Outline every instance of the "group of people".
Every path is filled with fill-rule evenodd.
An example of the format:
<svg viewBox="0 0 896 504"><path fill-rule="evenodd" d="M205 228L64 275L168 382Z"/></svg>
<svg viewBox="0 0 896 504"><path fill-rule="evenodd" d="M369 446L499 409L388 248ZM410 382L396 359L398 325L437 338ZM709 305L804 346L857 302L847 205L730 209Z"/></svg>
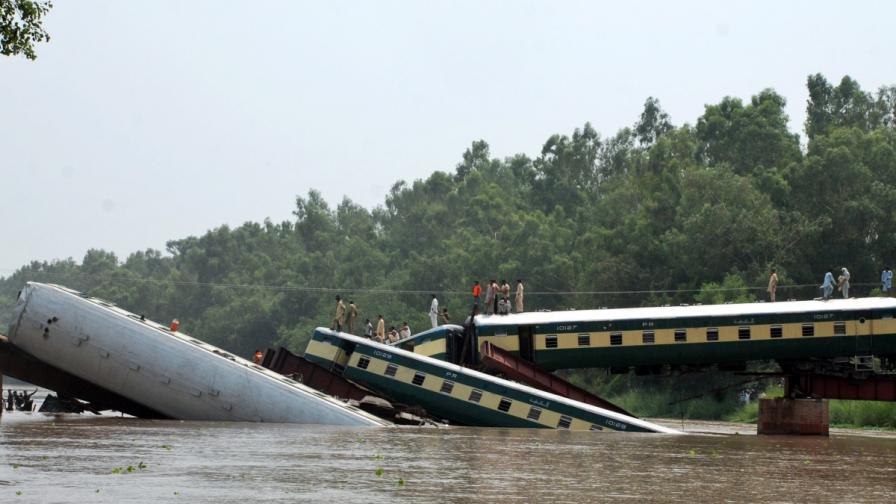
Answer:
<svg viewBox="0 0 896 504"><path fill-rule="evenodd" d="M363 336L379 342L394 342L409 337L412 333L407 322L402 322L400 329L390 325L389 332L385 331L385 321L382 314L378 314L375 326L369 318L365 319ZM358 309L354 301L350 300L347 308L343 302L341 296L337 295L335 299L336 303L335 314L331 322L330 329L355 334L355 323L358 317ZM432 294L429 312L429 317L433 328L450 323L451 319L447 308L443 308L439 312L439 304L436 294Z"/></svg>
<svg viewBox="0 0 896 504"><path fill-rule="evenodd" d="M385 330L385 321L382 314L378 314L377 319L377 323L375 327L369 319L365 320L364 337L380 343L393 343L411 336L411 330L406 320L401 326L398 330L393 324L387 333Z"/></svg>
<svg viewBox="0 0 896 504"><path fill-rule="evenodd" d="M846 267L841 267L839 276L835 279L833 273L834 268L828 269L823 278L822 284L819 286L822 296L818 299L827 300L832 298L835 287L841 294L844 299L849 298L850 278L850 273ZM892 292L892 283L893 273L888 265L881 272L881 291L883 296L890 296ZM778 277L775 269L772 269L769 278L767 290L771 302L775 302L776 298L776 292L778 285Z"/></svg>
<svg viewBox="0 0 896 504"><path fill-rule="evenodd" d="M512 312L520 313L524 311L524 285L522 279L518 279L512 302L510 284L505 280L498 282L492 278L487 284L484 294L484 303L482 303L483 291L479 281L475 281L472 292L474 307L477 313L481 310L486 314L508 315ZM411 332L407 322L403 322L399 329L392 325L386 333L383 315L378 314L375 327L371 319L366 319L364 325L364 336L379 342L394 342L409 337ZM335 313L330 326L332 330L354 334L356 322L358 318L358 309L353 300L349 300L347 308L340 295L335 295ZM440 308L436 294L432 294L428 314L432 328L451 323L451 318L447 308Z"/></svg>
<svg viewBox="0 0 896 504"><path fill-rule="evenodd" d="M513 304L510 299L511 289L509 282L502 279L499 284L495 279L491 279L488 283L485 290L484 309L485 314L489 315L493 314L504 315L510 314L512 309L517 313L524 312L524 284L520 278L517 281ZM482 287L479 281L475 281L472 290L473 302L478 312L482 295Z"/></svg>
<svg viewBox="0 0 896 504"><path fill-rule="evenodd" d="M332 321L331 328L337 331L343 331L347 320L347 332L354 334L354 329L358 314L358 310L353 300L349 300L348 309L344 304L340 295L335 295L336 309L335 315Z"/></svg>
<svg viewBox="0 0 896 504"><path fill-rule="evenodd" d="M37 388L31 393L23 391L18 392L11 390L7 390L6 407L6 411L13 411L13 409L20 411L32 411L34 404L32 398L37 391Z"/></svg>
<svg viewBox="0 0 896 504"><path fill-rule="evenodd" d="M844 299L849 298L849 286L850 274L846 267L841 267L841 273L835 282L832 272L833 268L828 270L825 274L822 285L820 287L822 294L822 299L827 300L832 297L835 286L839 292L841 292Z"/></svg>

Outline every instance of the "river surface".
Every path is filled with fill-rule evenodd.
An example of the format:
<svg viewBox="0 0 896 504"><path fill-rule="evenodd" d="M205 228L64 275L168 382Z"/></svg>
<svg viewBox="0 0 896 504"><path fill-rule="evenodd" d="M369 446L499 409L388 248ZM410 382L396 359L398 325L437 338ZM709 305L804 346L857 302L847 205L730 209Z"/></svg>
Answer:
<svg viewBox="0 0 896 504"><path fill-rule="evenodd" d="M851 502L896 503L896 435L834 430L830 438L758 437L752 424L684 423L689 435L669 435L515 429L405 427L356 429L295 425L154 421L108 416L48 416L16 412L0 417L0 502L203 502L452 503L485 502L517 503L650 502L778 502L846 503ZM682 428L681 422L666 421L667 426Z"/></svg>

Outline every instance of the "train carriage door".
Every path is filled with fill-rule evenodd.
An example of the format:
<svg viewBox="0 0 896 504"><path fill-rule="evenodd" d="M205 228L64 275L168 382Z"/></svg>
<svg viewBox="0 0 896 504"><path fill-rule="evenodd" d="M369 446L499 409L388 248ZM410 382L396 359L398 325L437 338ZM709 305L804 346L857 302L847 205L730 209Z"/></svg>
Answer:
<svg viewBox="0 0 896 504"><path fill-rule="evenodd" d="M533 326L518 326L518 336L519 356L524 360L530 362L534 362L534 349Z"/></svg>
<svg viewBox="0 0 896 504"><path fill-rule="evenodd" d="M856 321L855 356L867 356L873 354L873 335L874 331L873 320L874 315L870 310L859 312Z"/></svg>

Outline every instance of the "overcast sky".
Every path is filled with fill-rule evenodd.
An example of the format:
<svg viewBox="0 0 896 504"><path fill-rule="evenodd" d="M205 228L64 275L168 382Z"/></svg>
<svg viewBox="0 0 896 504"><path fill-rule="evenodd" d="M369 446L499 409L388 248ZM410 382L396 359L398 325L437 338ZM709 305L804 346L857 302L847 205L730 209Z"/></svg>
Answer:
<svg viewBox="0 0 896 504"><path fill-rule="evenodd" d="M424 178L436 170L452 170L472 140L486 139L494 156L535 155L551 133L568 134L588 120L605 136L635 122L648 95L658 97L675 124L694 123L706 105L729 95L746 98L769 86L787 98L792 130L803 133L806 76L819 71L835 82L847 73L869 90L895 82L896 2L720 2L458 2L138 1L56 0L45 24L53 39L37 48L38 60L0 57L0 277L29 261L71 257L80 262L88 248L112 249L122 259L137 249L163 249L167 240L200 234L222 224L292 219L295 197L316 187L334 207L344 195L369 208L381 204L394 181Z"/></svg>

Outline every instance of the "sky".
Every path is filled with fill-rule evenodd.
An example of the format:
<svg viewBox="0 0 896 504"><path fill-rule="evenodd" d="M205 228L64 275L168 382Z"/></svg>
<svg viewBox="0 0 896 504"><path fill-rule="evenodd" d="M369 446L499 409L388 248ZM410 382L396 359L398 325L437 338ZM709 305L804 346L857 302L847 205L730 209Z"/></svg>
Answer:
<svg viewBox="0 0 896 504"><path fill-rule="evenodd" d="M247 221L291 221L296 198L316 188L334 208L345 196L369 209L382 204L395 181L425 178L437 170L452 171L471 142L486 139L495 158L522 153L535 157L550 134L568 134L588 121L605 137L636 122L647 96L657 97L676 125L695 122L706 106L731 95L745 100L767 87L787 98L792 131L803 132L806 76L819 72L835 83L848 74L868 90L895 83L896 2L753 1L603 2L543 1L398 2L167 0L138 1L56 0L44 23L53 40L37 47L38 59L0 58L0 277L33 260L81 259L90 247L114 251L122 259L135 250L164 249L166 241L201 234L220 225L238 226Z"/></svg>

